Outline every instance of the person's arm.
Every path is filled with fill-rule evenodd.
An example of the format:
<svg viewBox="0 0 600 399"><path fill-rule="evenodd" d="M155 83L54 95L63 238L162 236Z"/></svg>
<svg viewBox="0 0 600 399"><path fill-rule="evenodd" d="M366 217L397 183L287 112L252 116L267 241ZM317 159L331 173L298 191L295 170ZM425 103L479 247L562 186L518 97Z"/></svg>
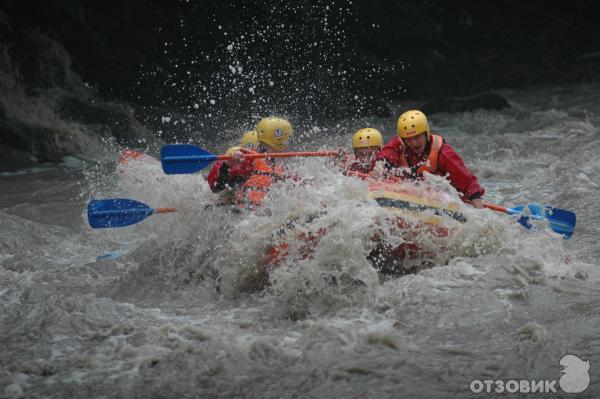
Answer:
<svg viewBox="0 0 600 399"><path fill-rule="evenodd" d="M464 200L470 201L474 207L479 208L483 207L482 197L485 191L479 184L475 175L467 168L462 159L454 150L451 146L445 143L440 152L438 162L438 167L441 172L447 174L451 184L460 193Z"/></svg>
<svg viewBox="0 0 600 399"><path fill-rule="evenodd" d="M480 196L475 198L471 199L470 202L473 207L480 209L484 208L483 201Z"/></svg>
<svg viewBox="0 0 600 399"><path fill-rule="evenodd" d="M400 157L404 149L403 148L402 140L398 137L394 137L394 138L384 145L384 147L377 153L375 158L376 162L382 161L385 167L388 169L401 166L400 163Z"/></svg>
<svg viewBox="0 0 600 399"><path fill-rule="evenodd" d="M242 157L236 157L239 158L231 161L217 161L209 173L207 179L210 187L213 192L219 192L225 189L228 185L231 186L233 182L237 182L245 180L251 175L253 167L253 160L249 159L245 159Z"/></svg>
<svg viewBox="0 0 600 399"><path fill-rule="evenodd" d="M338 149L336 157L334 159L334 165L338 168L342 170L344 170L347 161L349 156L348 152L345 149L342 148Z"/></svg>
<svg viewBox="0 0 600 399"><path fill-rule="evenodd" d="M207 178L211 191L215 192L219 192L223 190L229 180L229 166L223 161L217 161L213 166L208 174Z"/></svg>
<svg viewBox="0 0 600 399"><path fill-rule="evenodd" d="M373 178L377 179L390 174L393 168L397 168L401 166L401 159L404 149L402 141L399 137L395 137L387 143L384 146L375 156L375 162L371 170L370 174Z"/></svg>

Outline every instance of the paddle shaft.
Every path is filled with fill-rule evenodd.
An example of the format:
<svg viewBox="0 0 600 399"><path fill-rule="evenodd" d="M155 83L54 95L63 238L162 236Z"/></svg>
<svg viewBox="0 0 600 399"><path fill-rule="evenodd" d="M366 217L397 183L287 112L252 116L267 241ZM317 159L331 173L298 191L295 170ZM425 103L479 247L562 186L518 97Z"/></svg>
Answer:
<svg viewBox="0 0 600 399"><path fill-rule="evenodd" d="M162 208L156 208L154 211L154 213L166 213L177 212L177 209L175 208L164 207Z"/></svg>
<svg viewBox="0 0 600 399"><path fill-rule="evenodd" d="M505 213L509 213L508 209L504 207L498 205L487 203L484 202L483 205L486 208L491 209L496 211Z"/></svg>
<svg viewBox="0 0 600 399"><path fill-rule="evenodd" d="M322 151L318 152L296 152L274 153L243 154L243 157L247 159L268 158L278 158L301 157L313 157L332 156L336 156L338 152L332 151ZM190 161L207 162L205 161L211 162L215 160L232 160L234 156L228 155L180 155L171 155L162 159L172 162Z"/></svg>
<svg viewBox="0 0 600 399"><path fill-rule="evenodd" d="M338 153L335 151L315 151L313 152L293 152L271 153L243 154L244 158L250 159L263 158L277 158L300 157L306 157L337 156ZM220 160L230 160L234 158L231 156L223 155L219 155L218 158Z"/></svg>
<svg viewBox="0 0 600 399"><path fill-rule="evenodd" d="M512 214L519 213L519 212L499 205L483 202L483 206L486 208L500 212L502 212L508 214ZM352 171L347 174L351 176L353 176L352 175L360 177L364 179L369 178L370 178L370 175L358 172L356 172ZM395 179L391 181L397 183L398 181L399 180ZM471 204L471 201L465 201L466 203Z"/></svg>
<svg viewBox="0 0 600 399"><path fill-rule="evenodd" d="M102 210L94 211L94 216L113 216L117 217L138 214L144 214L165 213L177 212L177 208L168 208L157 208L152 210L152 212L148 212L148 209L139 208L129 209L122 209Z"/></svg>

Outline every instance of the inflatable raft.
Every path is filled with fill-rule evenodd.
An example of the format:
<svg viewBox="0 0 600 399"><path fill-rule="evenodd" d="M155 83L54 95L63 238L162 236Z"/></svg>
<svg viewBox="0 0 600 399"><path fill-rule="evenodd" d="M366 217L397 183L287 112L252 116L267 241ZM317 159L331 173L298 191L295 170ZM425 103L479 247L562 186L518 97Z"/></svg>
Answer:
<svg viewBox="0 0 600 399"><path fill-rule="evenodd" d="M449 199L441 193L411 185L403 184L393 181L368 181L369 185L365 200L374 201L380 206L386 209L385 217L374 220L375 232L371 238L370 250L367 257L377 270L390 274L403 274L415 271L420 262L435 258L437 253L445 249L446 240L453 228L468 221L460 211L459 203ZM311 229L310 223L325 214L325 210L303 218L295 218L277 231L273 241L277 243L266 248L265 259L265 270L267 271L289 261L293 262L311 257L317 245L323 240L327 240L327 228L322 227ZM309 228L293 229L298 223ZM292 255L289 247L293 243L295 248ZM394 240L388 240L391 235Z"/></svg>

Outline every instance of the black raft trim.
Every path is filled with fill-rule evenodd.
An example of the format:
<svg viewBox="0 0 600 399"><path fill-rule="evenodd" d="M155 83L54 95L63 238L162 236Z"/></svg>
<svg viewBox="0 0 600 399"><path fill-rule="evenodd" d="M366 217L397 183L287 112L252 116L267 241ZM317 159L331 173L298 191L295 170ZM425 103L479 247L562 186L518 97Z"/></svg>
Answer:
<svg viewBox="0 0 600 399"><path fill-rule="evenodd" d="M387 207L391 207L410 210L413 211L422 211L431 210L434 214L439 216L446 215L451 217L461 223L465 223L467 220L465 216L461 213L456 211L413 203L397 199L383 198L374 198L380 206Z"/></svg>

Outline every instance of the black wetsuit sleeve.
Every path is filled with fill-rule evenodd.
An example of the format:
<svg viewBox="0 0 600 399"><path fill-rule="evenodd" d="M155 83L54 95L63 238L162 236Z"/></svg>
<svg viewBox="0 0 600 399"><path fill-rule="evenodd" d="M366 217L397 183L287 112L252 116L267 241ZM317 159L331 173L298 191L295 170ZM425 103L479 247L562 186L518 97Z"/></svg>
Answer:
<svg viewBox="0 0 600 399"><path fill-rule="evenodd" d="M383 158L384 163L384 167L388 170L386 171L391 171L394 167L392 163L386 158Z"/></svg>
<svg viewBox="0 0 600 399"><path fill-rule="evenodd" d="M220 168L219 171L215 186L215 191L221 191L225 189L230 179L229 168L227 164L223 163Z"/></svg>
<svg viewBox="0 0 600 399"><path fill-rule="evenodd" d="M475 199L481 199L482 196L481 193L477 192L479 193L475 193L468 197L469 200L471 201Z"/></svg>

